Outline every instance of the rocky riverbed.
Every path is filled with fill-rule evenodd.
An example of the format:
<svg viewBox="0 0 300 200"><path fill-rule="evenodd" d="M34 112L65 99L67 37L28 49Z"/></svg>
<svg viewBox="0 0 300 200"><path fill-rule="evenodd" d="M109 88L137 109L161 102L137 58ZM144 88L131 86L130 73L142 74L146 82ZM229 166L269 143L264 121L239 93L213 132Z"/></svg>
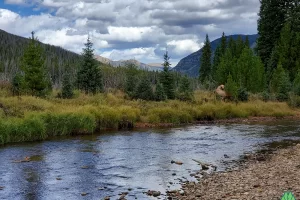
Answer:
<svg viewBox="0 0 300 200"><path fill-rule="evenodd" d="M300 199L300 144L275 151L268 155L256 154L249 156L246 162L241 165L238 169L214 173L203 178L197 183L192 182L184 183L182 186L183 191L173 192L169 193L168 199L181 199L186 200L199 199L204 200L221 199L240 200L238 199L276 200L280 199L284 192L289 191L293 192L296 199Z"/></svg>

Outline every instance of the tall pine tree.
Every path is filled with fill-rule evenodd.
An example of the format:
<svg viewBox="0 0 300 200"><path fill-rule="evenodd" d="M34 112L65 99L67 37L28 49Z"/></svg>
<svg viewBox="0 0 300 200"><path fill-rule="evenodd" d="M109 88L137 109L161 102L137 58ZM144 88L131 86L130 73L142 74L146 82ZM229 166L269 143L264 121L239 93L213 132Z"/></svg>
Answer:
<svg viewBox="0 0 300 200"><path fill-rule="evenodd" d="M50 92L51 88L51 83L47 74L44 64L44 51L37 39L34 36L34 32L32 32L32 38L31 38L28 46L25 50L21 63L21 69L23 70L24 74L24 81L25 87L32 95L37 96L44 96L48 94Z"/></svg>
<svg viewBox="0 0 300 200"><path fill-rule="evenodd" d="M280 36L280 32L283 26L285 21L287 0L260 0L261 4L259 13L258 26L258 31L259 37L257 43L257 51L263 62L265 67L266 67L268 63L272 53L274 47Z"/></svg>
<svg viewBox="0 0 300 200"><path fill-rule="evenodd" d="M78 72L77 77L78 88L83 91L87 94L90 93L94 94L98 92L102 92L103 90L103 85L102 78L103 80L102 74L97 62L94 58L94 53L93 44L88 36L87 42L83 51L82 56L83 54L83 64L81 68Z"/></svg>
<svg viewBox="0 0 300 200"><path fill-rule="evenodd" d="M168 53L167 49L164 55L164 64L163 62L164 69L163 67L163 72L161 72L161 76L160 81L163 86L165 95L166 95L168 99L175 99L175 84L174 77L170 70L170 67L171 65L169 60L170 58L168 54Z"/></svg>
<svg viewBox="0 0 300 200"><path fill-rule="evenodd" d="M210 42L208 35L206 33L206 38L204 43L204 47L202 49L202 55L200 61L201 64L200 65L199 78L202 84L205 80L209 80L209 79L211 75L212 68L211 59L212 54Z"/></svg>

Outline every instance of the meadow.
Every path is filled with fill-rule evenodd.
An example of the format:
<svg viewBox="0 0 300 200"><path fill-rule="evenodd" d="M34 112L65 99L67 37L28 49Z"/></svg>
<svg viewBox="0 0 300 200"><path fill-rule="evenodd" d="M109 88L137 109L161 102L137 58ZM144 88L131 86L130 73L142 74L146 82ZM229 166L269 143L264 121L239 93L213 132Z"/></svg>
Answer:
<svg viewBox="0 0 300 200"><path fill-rule="evenodd" d="M118 90L95 95L86 95L76 91L76 97L72 99L65 99L55 98L56 94L54 92L50 97L43 99L31 96L12 96L1 91L0 98L0 104L2 108L0 111L0 144L29 141L43 140L54 136L84 134L90 134L104 130L111 129L116 129L133 128L141 124L150 124L156 126L161 126L165 124L176 125L192 123L204 120L212 120L253 117L280 117L297 115L298 110L290 107L284 102L278 102L272 101L264 102L260 96L251 96L249 102L223 102L217 98L213 92L201 91L195 91L195 100L187 102L176 100L169 100L160 102L139 100L131 100L123 93Z"/></svg>

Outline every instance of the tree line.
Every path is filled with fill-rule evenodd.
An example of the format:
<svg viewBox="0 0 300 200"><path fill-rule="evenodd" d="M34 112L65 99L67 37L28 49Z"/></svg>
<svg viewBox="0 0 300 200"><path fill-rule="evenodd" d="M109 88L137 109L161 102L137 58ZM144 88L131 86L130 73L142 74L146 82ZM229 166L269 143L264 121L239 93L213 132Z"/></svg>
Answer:
<svg viewBox="0 0 300 200"><path fill-rule="evenodd" d="M223 32L221 42L214 53L212 52L208 35L207 34L204 44L202 56L200 60L201 64L199 79L201 83L205 85L209 82L217 84L224 84L227 91L236 99L245 99L245 91L253 93L258 93L262 92L275 94L276 98L283 101L288 99L289 93L293 92L295 94L300 95L300 24L300 8L298 0L260 0L261 4L258 23L258 36L257 45L255 49L250 49L248 38L244 40L239 36L235 41L231 37L227 40Z"/></svg>
<svg viewBox="0 0 300 200"><path fill-rule="evenodd" d="M193 88L197 87L197 80L188 77L171 71L168 52L164 54L164 68L162 72L147 71L139 69L134 65L129 65L125 67L118 67L116 68L102 64L95 60L93 45L89 37L82 52L82 54L79 67L75 75L72 69L67 68L61 73L62 78L61 91L57 96L63 98L70 98L74 97L74 90L77 89L87 94L93 94L100 93L114 89L119 89L124 91L129 99L137 99L161 101L168 99L193 100ZM15 95L28 94L41 97L44 97L51 93L53 84L47 68L44 62L44 51L33 32L29 44L25 49L22 57L20 70L16 73L12 80L12 90Z"/></svg>

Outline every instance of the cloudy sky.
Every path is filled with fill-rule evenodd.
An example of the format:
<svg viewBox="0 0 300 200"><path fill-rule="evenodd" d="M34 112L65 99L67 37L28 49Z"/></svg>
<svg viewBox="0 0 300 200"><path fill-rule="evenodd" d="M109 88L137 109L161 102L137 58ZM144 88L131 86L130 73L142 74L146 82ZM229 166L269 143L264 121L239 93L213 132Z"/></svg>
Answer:
<svg viewBox="0 0 300 200"><path fill-rule="evenodd" d="M206 32L212 41L221 36L223 30L226 35L237 34L257 34L257 13L260 5L259 0L216 0L212 1L206 0L0 0L0 28L8 32L26 37L30 36L30 31L35 31L38 38L42 42L60 46L69 50L80 53L89 33L91 37L97 54L115 60L135 58L145 63L161 63L164 50L167 45L173 66L182 58L197 50L202 46Z"/></svg>

